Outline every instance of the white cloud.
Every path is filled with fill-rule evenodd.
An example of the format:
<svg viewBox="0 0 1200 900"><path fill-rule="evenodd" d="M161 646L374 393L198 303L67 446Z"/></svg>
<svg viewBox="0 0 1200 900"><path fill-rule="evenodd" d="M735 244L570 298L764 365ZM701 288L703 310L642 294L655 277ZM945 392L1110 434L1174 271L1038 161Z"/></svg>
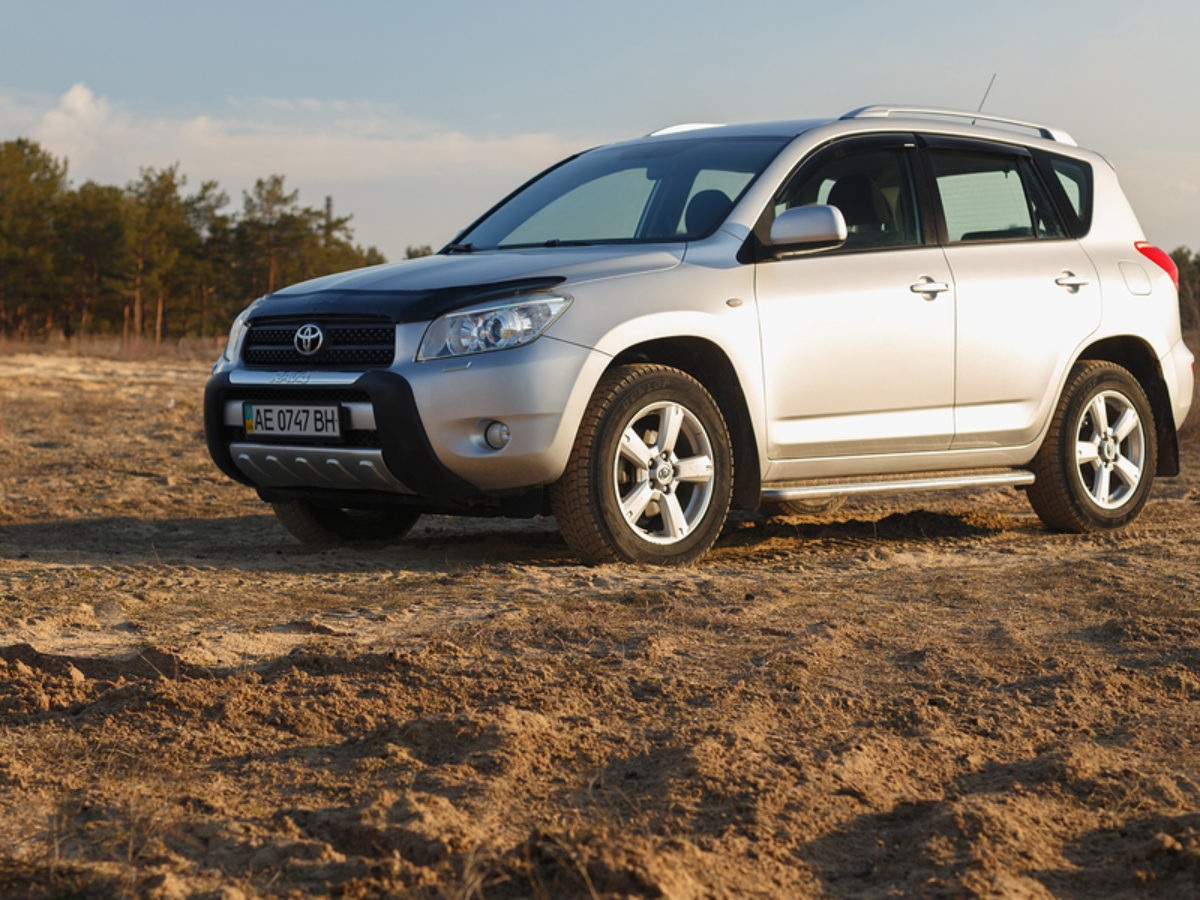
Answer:
<svg viewBox="0 0 1200 900"><path fill-rule="evenodd" d="M76 83L64 94L56 107L45 112L33 130L33 137L59 155L65 155L72 163L85 164L113 131L125 131L125 123L113 115L113 111L108 101L97 97L82 83Z"/></svg>
<svg viewBox="0 0 1200 900"><path fill-rule="evenodd" d="M333 195L340 211L355 213L356 240L381 247L390 259L401 255L407 243L436 243L451 238L456 230L529 175L590 143L546 133L507 135L472 134L412 119L396 105L301 98L232 100L218 113L183 118L138 115L78 83L57 99L0 93L0 138L31 136L54 155L68 158L71 179L123 184L135 178L141 166L164 167L177 162L192 185L215 178L234 199L257 178L280 172L301 192L301 201L318 206L326 193Z"/></svg>

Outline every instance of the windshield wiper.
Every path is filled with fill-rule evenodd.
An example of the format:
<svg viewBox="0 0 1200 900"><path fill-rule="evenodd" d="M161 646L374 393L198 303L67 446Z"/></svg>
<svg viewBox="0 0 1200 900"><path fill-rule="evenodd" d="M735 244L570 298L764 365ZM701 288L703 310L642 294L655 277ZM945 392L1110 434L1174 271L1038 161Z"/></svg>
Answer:
<svg viewBox="0 0 1200 900"><path fill-rule="evenodd" d="M470 253L475 252L477 248L471 243L457 244L453 243L447 245L443 248L443 252L450 254L457 253Z"/></svg>
<svg viewBox="0 0 1200 900"><path fill-rule="evenodd" d="M600 242L595 241L583 240L551 239L546 241L536 242L526 242L507 244L502 244L486 249L501 250L524 250L542 248L571 247L580 246L590 246Z"/></svg>

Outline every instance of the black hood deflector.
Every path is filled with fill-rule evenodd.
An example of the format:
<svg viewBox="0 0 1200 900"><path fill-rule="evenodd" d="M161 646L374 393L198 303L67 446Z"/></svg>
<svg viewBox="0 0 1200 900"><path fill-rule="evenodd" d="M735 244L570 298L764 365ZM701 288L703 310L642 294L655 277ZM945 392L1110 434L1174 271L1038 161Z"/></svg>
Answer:
<svg viewBox="0 0 1200 900"><path fill-rule="evenodd" d="M328 290L268 295L255 305L251 321L279 318L292 319L314 317L334 318L343 316L385 318L397 324L430 320L447 312L489 300L501 300L555 287L567 279L561 276L543 276L515 280L414 291L396 290Z"/></svg>

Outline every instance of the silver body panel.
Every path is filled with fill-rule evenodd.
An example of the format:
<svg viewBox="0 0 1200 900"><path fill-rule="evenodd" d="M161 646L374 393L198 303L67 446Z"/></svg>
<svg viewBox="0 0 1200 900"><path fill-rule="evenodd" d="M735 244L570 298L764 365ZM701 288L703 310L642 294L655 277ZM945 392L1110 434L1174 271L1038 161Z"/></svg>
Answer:
<svg viewBox="0 0 1200 900"><path fill-rule="evenodd" d="M1082 346L1099 325L1102 313L1101 295L1093 264L1076 240L1031 241L1014 253L1011 245L960 245L944 249L955 284L956 347L954 449L1027 445L1035 440L1051 413L1058 394L1047 387L1062 382ZM1054 281L1068 271L1088 281L1076 288L1062 287Z"/></svg>
<svg viewBox="0 0 1200 900"><path fill-rule="evenodd" d="M900 453L946 450L954 437L955 296L952 291L927 297L909 289L923 277L950 283L950 271L940 248L923 247L853 255L801 257L758 265L756 276L767 414L766 431L768 457L774 461L885 452ZM854 334L850 347L830 336Z"/></svg>

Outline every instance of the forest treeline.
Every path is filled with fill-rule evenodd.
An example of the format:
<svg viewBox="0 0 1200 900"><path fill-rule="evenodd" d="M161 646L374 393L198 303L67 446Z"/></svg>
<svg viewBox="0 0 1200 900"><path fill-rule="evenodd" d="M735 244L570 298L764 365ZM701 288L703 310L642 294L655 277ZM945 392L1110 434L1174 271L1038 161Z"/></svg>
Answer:
<svg viewBox="0 0 1200 900"><path fill-rule="evenodd" d="M345 269L386 261L378 250L353 244L349 216L334 217L328 203L325 210L299 206L296 191L287 191L282 175L268 175L243 194L241 211L226 212L230 200L215 181L205 181L188 194L186 176L175 167L142 169L139 178L123 187L86 182L75 189L67 180L67 161L56 158L32 140L18 139L0 143L0 335L28 339L60 334L109 335L162 341L185 336L207 337L222 334L235 314L253 298L291 283ZM1186 330L1200 329L1200 255L1182 246L1170 254L1180 269L1180 315ZM430 253L429 246L407 248L409 257Z"/></svg>
<svg viewBox="0 0 1200 900"><path fill-rule="evenodd" d="M192 192L178 166L142 169L138 179L122 187L87 182L75 188L67 180L67 161L56 158L32 140L20 139L0 142L0 334L17 338L39 338L54 334L111 335L152 340L156 343L185 336L209 336L223 334L234 315L252 299L293 282L341 270L386 261L378 250L353 244L349 216L333 216L329 204L323 209L300 206L280 174L259 179L243 196L240 211L229 211L229 198L215 181L203 181Z"/></svg>

